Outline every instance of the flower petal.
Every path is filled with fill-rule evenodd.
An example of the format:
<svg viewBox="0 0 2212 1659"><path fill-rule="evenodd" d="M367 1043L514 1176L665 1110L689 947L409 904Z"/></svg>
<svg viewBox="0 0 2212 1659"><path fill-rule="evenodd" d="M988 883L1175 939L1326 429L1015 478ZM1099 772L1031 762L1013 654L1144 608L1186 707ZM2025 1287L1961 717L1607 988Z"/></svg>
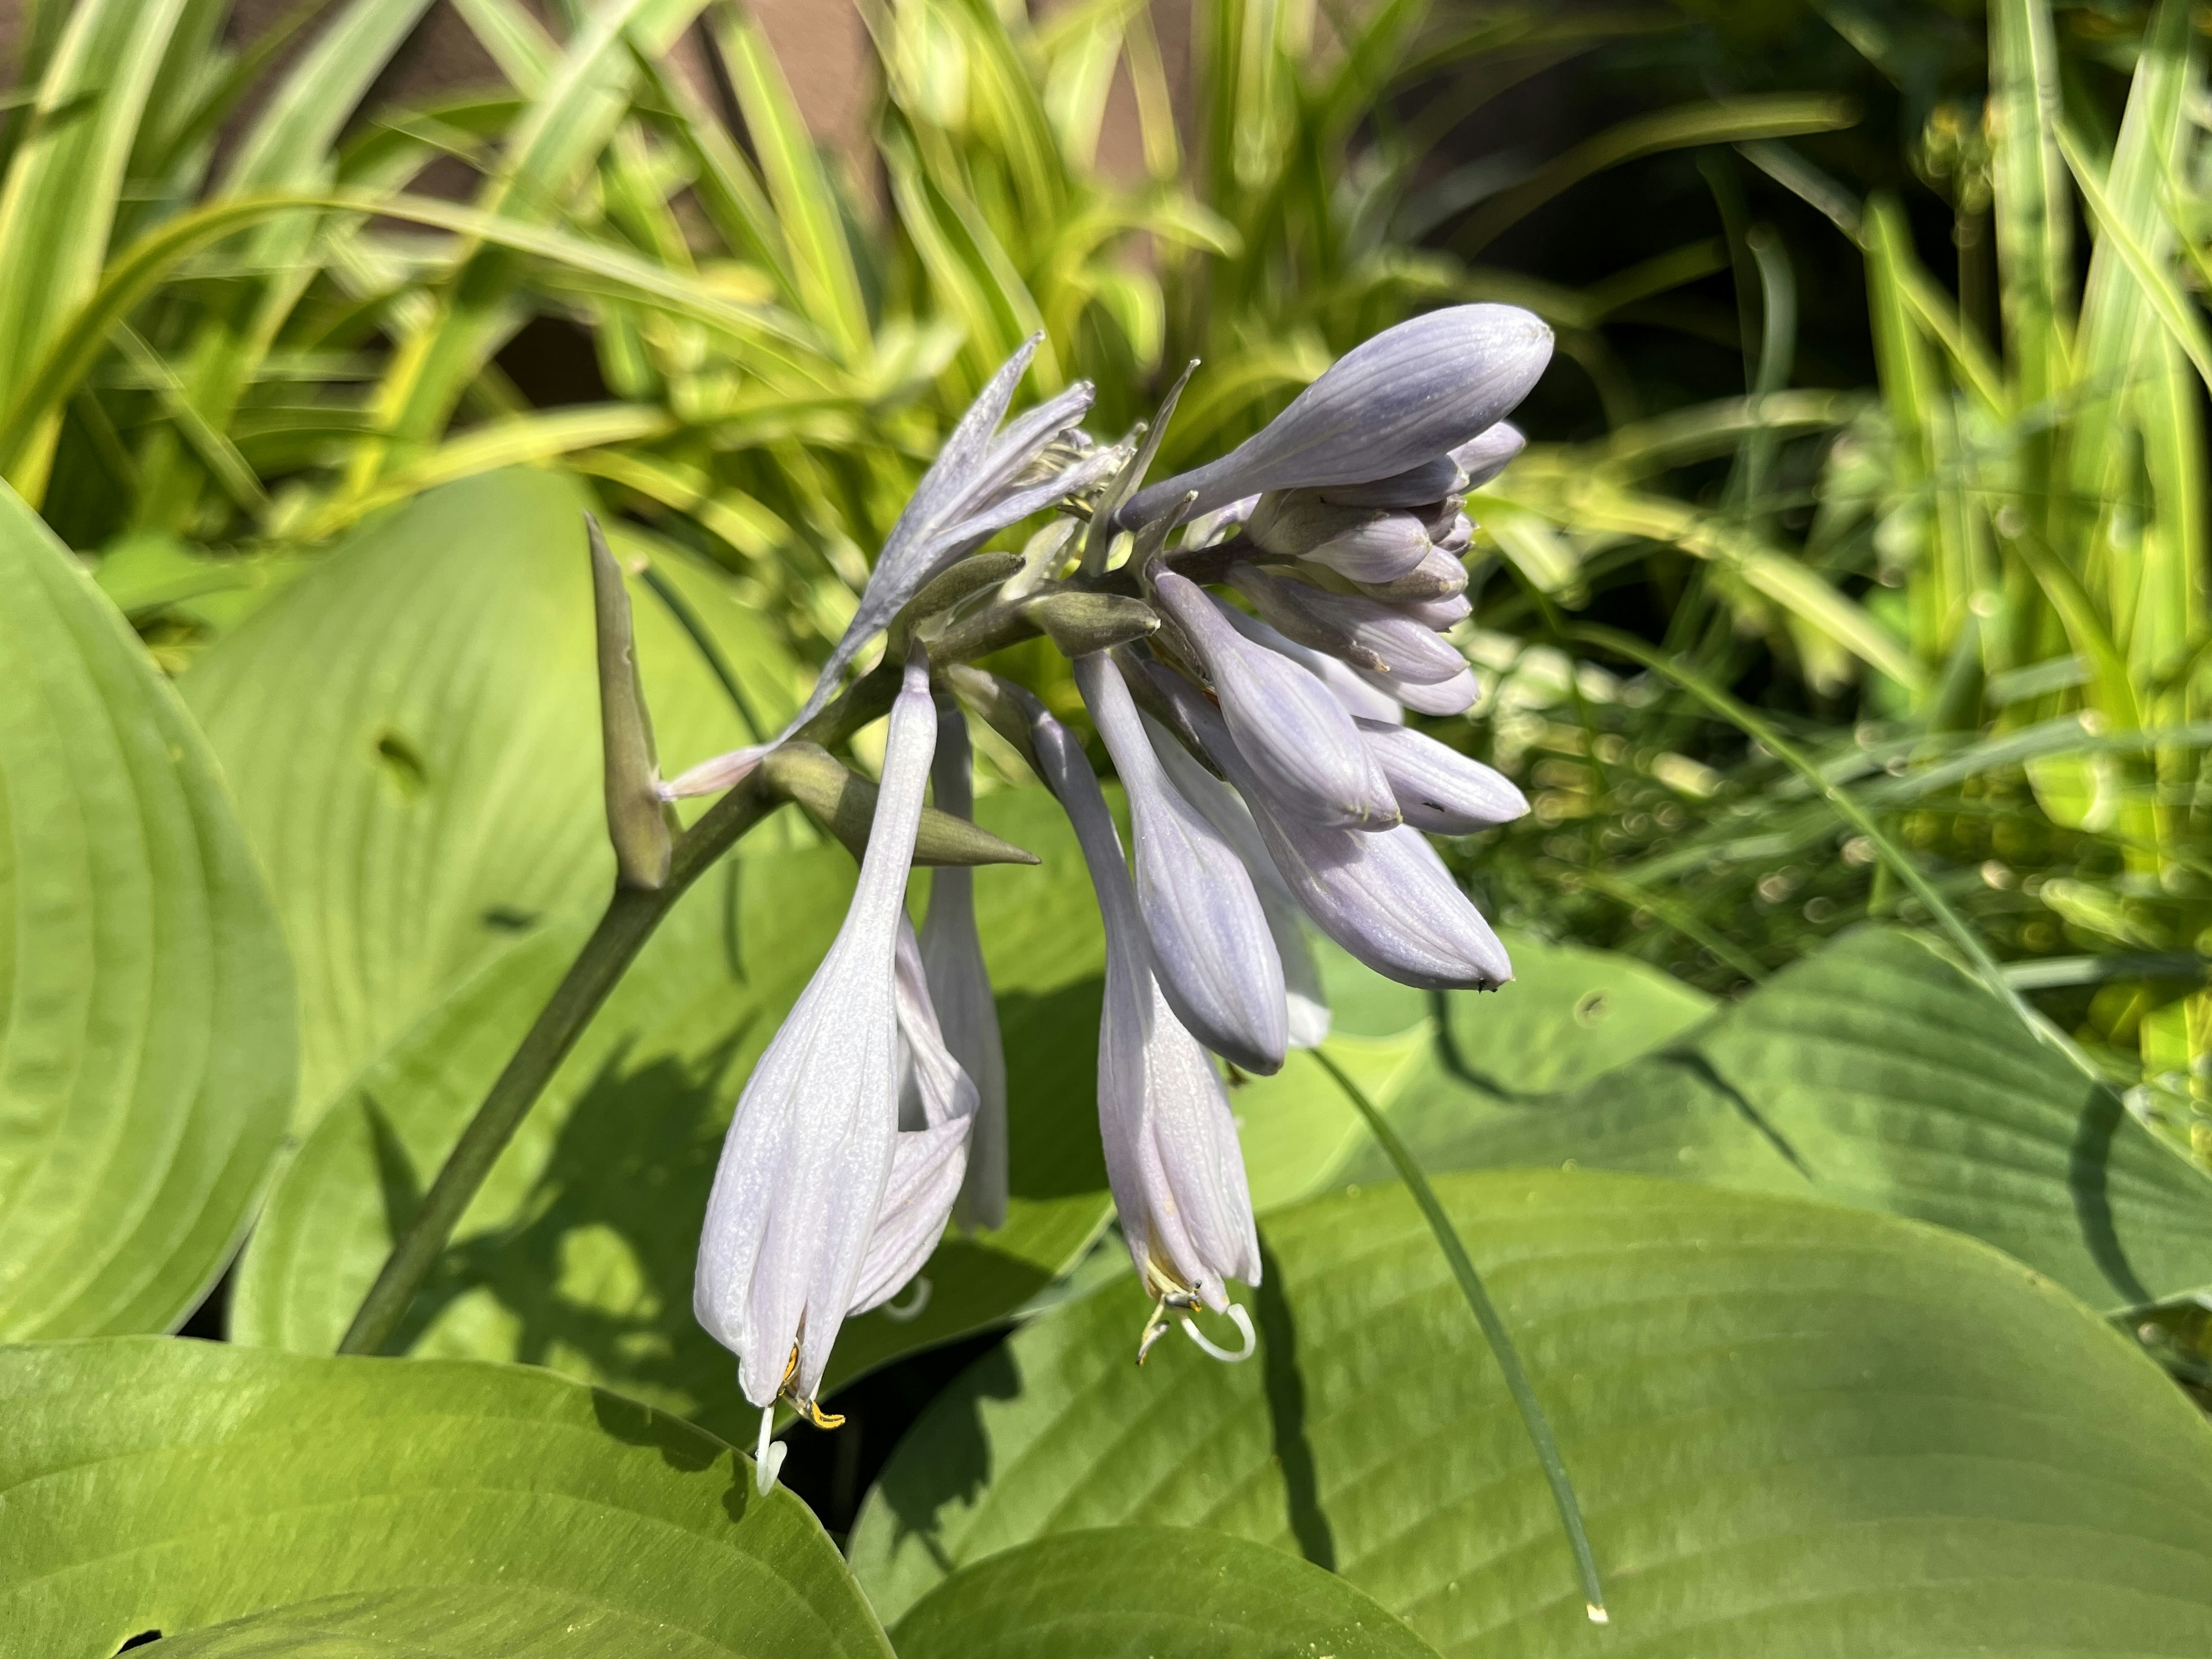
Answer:
<svg viewBox="0 0 2212 1659"><path fill-rule="evenodd" d="M1460 835L1514 820L1528 812L1528 804L1521 791L1500 773L1425 735L1395 724L1361 721L1358 723L1389 776L1406 823L1431 833Z"/></svg>

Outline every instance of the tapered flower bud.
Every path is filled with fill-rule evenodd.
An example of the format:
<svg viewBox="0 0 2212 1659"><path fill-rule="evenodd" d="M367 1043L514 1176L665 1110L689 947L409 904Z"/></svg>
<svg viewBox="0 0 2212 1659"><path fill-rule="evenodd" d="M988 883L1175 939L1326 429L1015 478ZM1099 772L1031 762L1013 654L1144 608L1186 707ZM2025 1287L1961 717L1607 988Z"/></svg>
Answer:
<svg viewBox="0 0 2212 1659"><path fill-rule="evenodd" d="M1184 799L1159 764L1122 679L1106 656L1079 657L1073 665L1076 682L1123 784L1130 807L1136 866L1136 890L1161 990L1183 1025L1206 1046L1247 1070L1267 1075L1280 1068L1288 1039L1284 975L1267 919L1243 861L1203 813Z"/></svg>
<svg viewBox="0 0 2212 1659"><path fill-rule="evenodd" d="M1251 602L1263 618L1288 637L1357 665L1415 682L1434 682L1449 678L1467 668L1464 659L1429 629L1383 604L1360 596L1331 593L1297 580L1277 576L1248 563L1231 567L1226 580Z"/></svg>
<svg viewBox="0 0 2212 1659"><path fill-rule="evenodd" d="M669 809L659 797L655 747L636 659L629 597L622 570L609 548L595 516L585 514L592 580L601 710L606 818L621 886L651 890L664 885L669 872L673 846Z"/></svg>
<svg viewBox="0 0 2212 1659"><path fill-rule="evenodd" d="M975 1087L977 1105L955 1218L966 1226L995 1230L1005 1224L1008 1192L1006 1064L994 1000L978 936L974 908L972 872L948 866L933 872L928 910L920 937L921 958L945 1043ZM937 745L932 775L936 805L949 815L968 819L973 811L971 752L965 717L950 703L939 708Z"/></svg>
<svg viewBox="0 0 2212 1659"><path fill-rule="evenodd" d="M838 1328L854 1302L893 1166L899 1127L902 1042L895 969L904 895L937 730L925 659L910 660L890 715L882 785L854 897L835 942L748 1079L726 1134L708 1204L695 1279L694 1311L703 1328L738 1355L742 1391L767 1414L781 1394L811 1414Z"/></svg>
<svg viewBox="0 0 2212 1659"><path fill-rule="evenodd" d="M1401 613L1424 626L1440 633L1449 630L1472 614L1472 604L1463 592L1435 599L1401 601L1395 606Z"/></svg>
<svg viewBox="0 0 2212 1659"><path fill-rule="evenodd" d="M1067 811L1096 889L1107 939L1107 969L1099 1042L1098 1109L1108 1175L1125 1240L1147 1291L1164 1302L1227 1310L1226 1279L1258 1285L1262 1267L1235 1125L1221 1080L1205 1052L1179 1022L1158 988L1141 915L1110 813L1079 742L1040 708L1031 704L1030 746L1044 780ZM1249 1322L1239 1317L1249 1352Z"/></svg>
<svg viewBox="0 0 2212 1659"><path fill-rule="evenodd" d="M1249 641L1302 665L1321 681L1350 715L1384 721L1403 721L1403 706L1387 691L1371 684L1347 663L1292 641L1261 619L1231 607L1224 607L1220 614Z"/></svg>
<svg viewBox="0 0 2212 1659"><path fill-rule="evenodd" d="M1257 507L1261 497L1254 494L1191 520L1183 527L1182 546L1189 550L1202 548L1224 540L1243 527Z"/></svg>
<svg viewBox="0 0 2212 1659"><path fill-rule="evenodd" d="M1389 603L1445 598L1462 592L1468 585L1468 573L1458 555L1440 547L1432 547L1414 568L1387 581L1361 583L1362 591L1372 598Z"/></svg>
<svg viewBox="0 0 2212 1659"><path fill-rule="evenodd" d="M1279 874L1320 930L1365 964L1395 981L1425 988L1490 988L1512 978L1510 959L1493 933L1419 830L1403 825L1381 833L1364 833L1307 823L1279 811L1243 758L1216 709L1193 688L1171 689L1211 755L1243 798Z"/></svg>
<svg viewBox="0 0 2212 1659"><path fill-rule="evenodd" d="M1474 707L1480 697L1480 686L1471 669L1463 669L1452 678L1435 682L1414 682L1392 672L1354 669L1356 674L1407 708L1432 717L1445 717L1462 714Z"/></svg>
<svg viewBox="0 0 2212 1659"><path fill-rule="evenodd" d="M1236 852L1249 872L1276 949L1284 982L1288 1042L1294 1048L1315 1048L1326 1039L1332 1024L1328 999L1297 900L1277 872L1249 812L1232 788L1213 775L1167 729L1146 716L1144 726L1160 764L1183 798L1199 809Z"/></svg>
<svg viewBox="0 0 2212 1659"><path fill-rule="evenodd" d="M1247 535L1266 551L1310 559L1356 580L1389 580L1413 571L1428 554L1431 544L1419 520L1409 513L1332 506L1309 491L1265 496L1245 527Z"/></svg>
<svg viewBox="0 0 2212 1659"><path fill-rule="evenodd" d="M1466 474L1465 489L1477 489L1498 477L1526 447L1527 438L1512 422L1501 421L1451 451L1451 458Z"/></svg>
<svg viewBox="0 0 2212 1659"><path fill-rule="evenodd" d="M1480 304L1449 307L1399 324L1354 348L1304 390L1275 421L1224 458L1140 491L1120 514L1124 525L1142 523L1192 489L1199 492L1194 512L1203 513L1256 490L1358 484L1398 474L1445 453L1493 425L1522 399L1550 360L1552 331L1533 313L1507 305Z"/></svg>
<svg viewBox="0 0 2212 1659"><path fill-rule="evenodd" d="M1355 507L1411 508L1441 501L1464 487L1462 471L1452 455L1440 455L1400 473L1364 483L1329 487L1319 492L1328 502Z"/></svg>
<svg viewBox="0 0 2212 1659"><path fill-rule="evenodd" d="M1288 659L1249 643L1223 617L1214 600L1194 583L1170 572L1161 572L1155 585L1158 600L1204 661L1200 665L1217 690L1231 732L1253 771L1285 811L1316 823L1385 827L1398 822L1394 796L1343 707L1310 672Z"/></svg>
<svg viewBox="0 0 2212 1659"><path fill-rule="evenodd" d="M1360 720L1359 726L1390 780L1405 823L1419 830L1437 834L1463 835L1520 817L1529 809L1522 793L1500 773L1425 735L1400 726Z"/></svg>

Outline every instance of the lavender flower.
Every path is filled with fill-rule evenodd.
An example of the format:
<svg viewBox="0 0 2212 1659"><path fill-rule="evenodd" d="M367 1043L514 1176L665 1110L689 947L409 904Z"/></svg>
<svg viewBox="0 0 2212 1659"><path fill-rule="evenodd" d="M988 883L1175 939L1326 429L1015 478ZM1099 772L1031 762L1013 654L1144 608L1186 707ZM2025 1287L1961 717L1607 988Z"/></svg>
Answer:
<svg viewBox="0 0 2212 1659"><path fill-rule="evenodd" d="M1449 457L1465 473L1464 490L1478 489L1498 477L1526 447L1526 436L1510 422L1501 421L1454 449Z"/></svg>
<svg viewBox="0 0 2212 1659"><path fill-rule="evenodd" d="M947 865L933 871L929 906L920 939L921 958L945 1043L976 1089L978 1106L968 1146L966 1176L953 1214L961 1225L994 1230L1005 1224L1008 1192L1006 1065L994 996L975 927L971 869ZM938 809L966 818L973 816L971 755L966 720L955 705L939 708L936 753L931 775Z"/></svg>
<svg viewBox="0 0 2212 1659"><path fill-rule="evenodd" d="M1385 827L1398 822L1395 797L1341 705L1310 672L1285 658L1254 646L1240 635L1203 590L1183 577L1163 571L1155 582L1158 600L1200 659L1197 665L1216 687L1231 732L1252 771L1285 810L1318 824Z"/></svg>
<svg viewBox="0 0 2212 1659"><path fill-rule="evenodd" d="M695 1280L694 1313L708 1333L738 1356L741 1391L763 1411L760 1482L772 1483L778 1458L769 1455L768 1437L779 1395L819 1423L817 1395L840 1325L855 1304L892 1174L900 1133L902 1038L895 964L904 921L903 897L936 733L926 660L915 656L893 708L880 793L852 905L828 954L755 1067L733 1114L710 1195Z"/></svg>
<svg viewBox="0 0 2212 1659"><path fill-rule="evenodd" d="M1225 458L1141 490L1121 512L1124 526L1142 524L1196 490L1190 512L1202 514L1257 490L1363 484L1422 465L1486 431L1522 400L1549 362L1552 331L1533 313L1509 306L1484 304L1449 307L1397 325L1354 348L1305 389L1276 420Z"/></svg>
<svg viewBox="0 0 2212 1659"><path fill-rule="evenodd" d="M1284 971L1247 866L1214 825L1178 791L1157 760L1122 678L1102 654L1077 658L1074 678L1128 795L1133 835L1137 894L1160 988L1181 1023L1206 1046L1249 1071L1270 1075L1281 1066L1288 1038Z"/></svg>
<svg viewBox="0 0 2212 1659"><path fill-rule="evenodd" d="M1260 1283L1261 1262L1235 1125L1220 1079L1201 1048L1176 1020L1154 976L1145 928L1110 813L1079 742L1039 707L1030 707L1030 738L1039 769L1070 817L1097 891L1107 936L1106 986L1099 1042L1098 1109L1109 1183L1132 1260L1157 1307L1140 1342L1139 1360L1164 1325L1164 1310L1204 1307L1229 1316L1244 1339L1241 1353L1216 1348L1186 1316L1185 1330L1202 1347L1222 1359L1249 1358L1255 1340L1248 1314L1227 1299L1225 1280Z"/></svg>
<svg viewBox="0 0 2212 1659"><path fill-rule="evenodd" d="M1247 763L1217 710L1196 690L1164 669L1152 675L1244 799L1280 877L1319 928L1364 964L1400 982L1425 988L1492 988L1512 978L1510 959L1492 932L1418 830L1402 825L1377 834L1319 826L1280 811Z"/></svg>
<svg viewBox="0 0 2212 1659"><path fill-rule="evenodd" d="M1299 580L1274 575L1250 564L1237 564L1228 571L1228 582L1251 601L1262 617L1288 637L1357 665L1419 684L1447 680L1468 668L1465 659L1427 627L1385 604L1360 596L1331 593Z"/></svg>
<svg viewBox="0 0 2212 1659"><path fill-rule="evenodd" d="M1390 781L1404 820L1408 824L1430 833L1461 835L1518 818L1529 809L1521 791L1500 773L1424 735L1398 725L1362 720L1357 722Z"/></svg>

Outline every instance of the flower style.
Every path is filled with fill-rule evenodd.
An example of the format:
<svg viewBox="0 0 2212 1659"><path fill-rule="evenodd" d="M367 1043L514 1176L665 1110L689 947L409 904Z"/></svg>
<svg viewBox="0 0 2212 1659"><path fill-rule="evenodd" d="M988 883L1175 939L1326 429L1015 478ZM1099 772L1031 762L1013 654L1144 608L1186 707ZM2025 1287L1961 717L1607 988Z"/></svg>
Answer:
<svg viewBox="0 0 2212 1659"><path fill-rule="evenodd" d="M962 1149L974 1093L945 1078L958 1069L943 1052L917 972L902 1000L897 961L905 920L902 902L937 730L925 657L910 658L891 716L882 784L854 899L836 941L752 1072L732 1119L709 1200L695 1279L694 1313L708 1332L738 1356L740 1389L763 1413L758 1479L765 1491L781 1459L768 1440L777 1397L822 1424L816 1398L840 1325L870 1295L897 1289L892 1273L912 1253L899 1245L928 1226L923 1194L943 1197L934 1225L940 1231L953 1194L940 1179L950 1137L923 1119L927 1152L900 1158L902 1073L910 1072L923 1098L936 1091L942 1117L959 1117ZM889 1265L875 1251L879 1221L888 1212L896 1225ZM892 1192L895 1174L912 1189Z"/></svg>

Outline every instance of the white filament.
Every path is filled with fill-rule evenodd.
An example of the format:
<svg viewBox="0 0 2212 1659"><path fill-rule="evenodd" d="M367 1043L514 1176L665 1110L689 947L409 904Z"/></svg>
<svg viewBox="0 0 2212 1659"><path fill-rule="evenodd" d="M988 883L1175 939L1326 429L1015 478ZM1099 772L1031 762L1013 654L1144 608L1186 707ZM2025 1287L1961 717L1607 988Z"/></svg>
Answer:
<svg viewBox="0 0 2212 1659"><path fill-rule="evenodd" d="M757 1492L764 1498L774 1489L788 1447L771 1438L775 1410L772 1404L763 1408L756 1453L756 1485Z"/></svg>
<svg viewBox="0 0 2212 1659"><path fill-rule="evenodd" d="M1232 1352L1217 1346L1200 1330L1193 1319L1186 1315L1181 1321L1182 1328L1192 1340L1211 1358L1225 1364L1241 1363L1249 1358L1256 1350L1256 1336L1248 1312L1243 1305L1231 1303L1226 1310L1226 1316L1237 1328L1243 1340L1241 1350Z"/></svg>

